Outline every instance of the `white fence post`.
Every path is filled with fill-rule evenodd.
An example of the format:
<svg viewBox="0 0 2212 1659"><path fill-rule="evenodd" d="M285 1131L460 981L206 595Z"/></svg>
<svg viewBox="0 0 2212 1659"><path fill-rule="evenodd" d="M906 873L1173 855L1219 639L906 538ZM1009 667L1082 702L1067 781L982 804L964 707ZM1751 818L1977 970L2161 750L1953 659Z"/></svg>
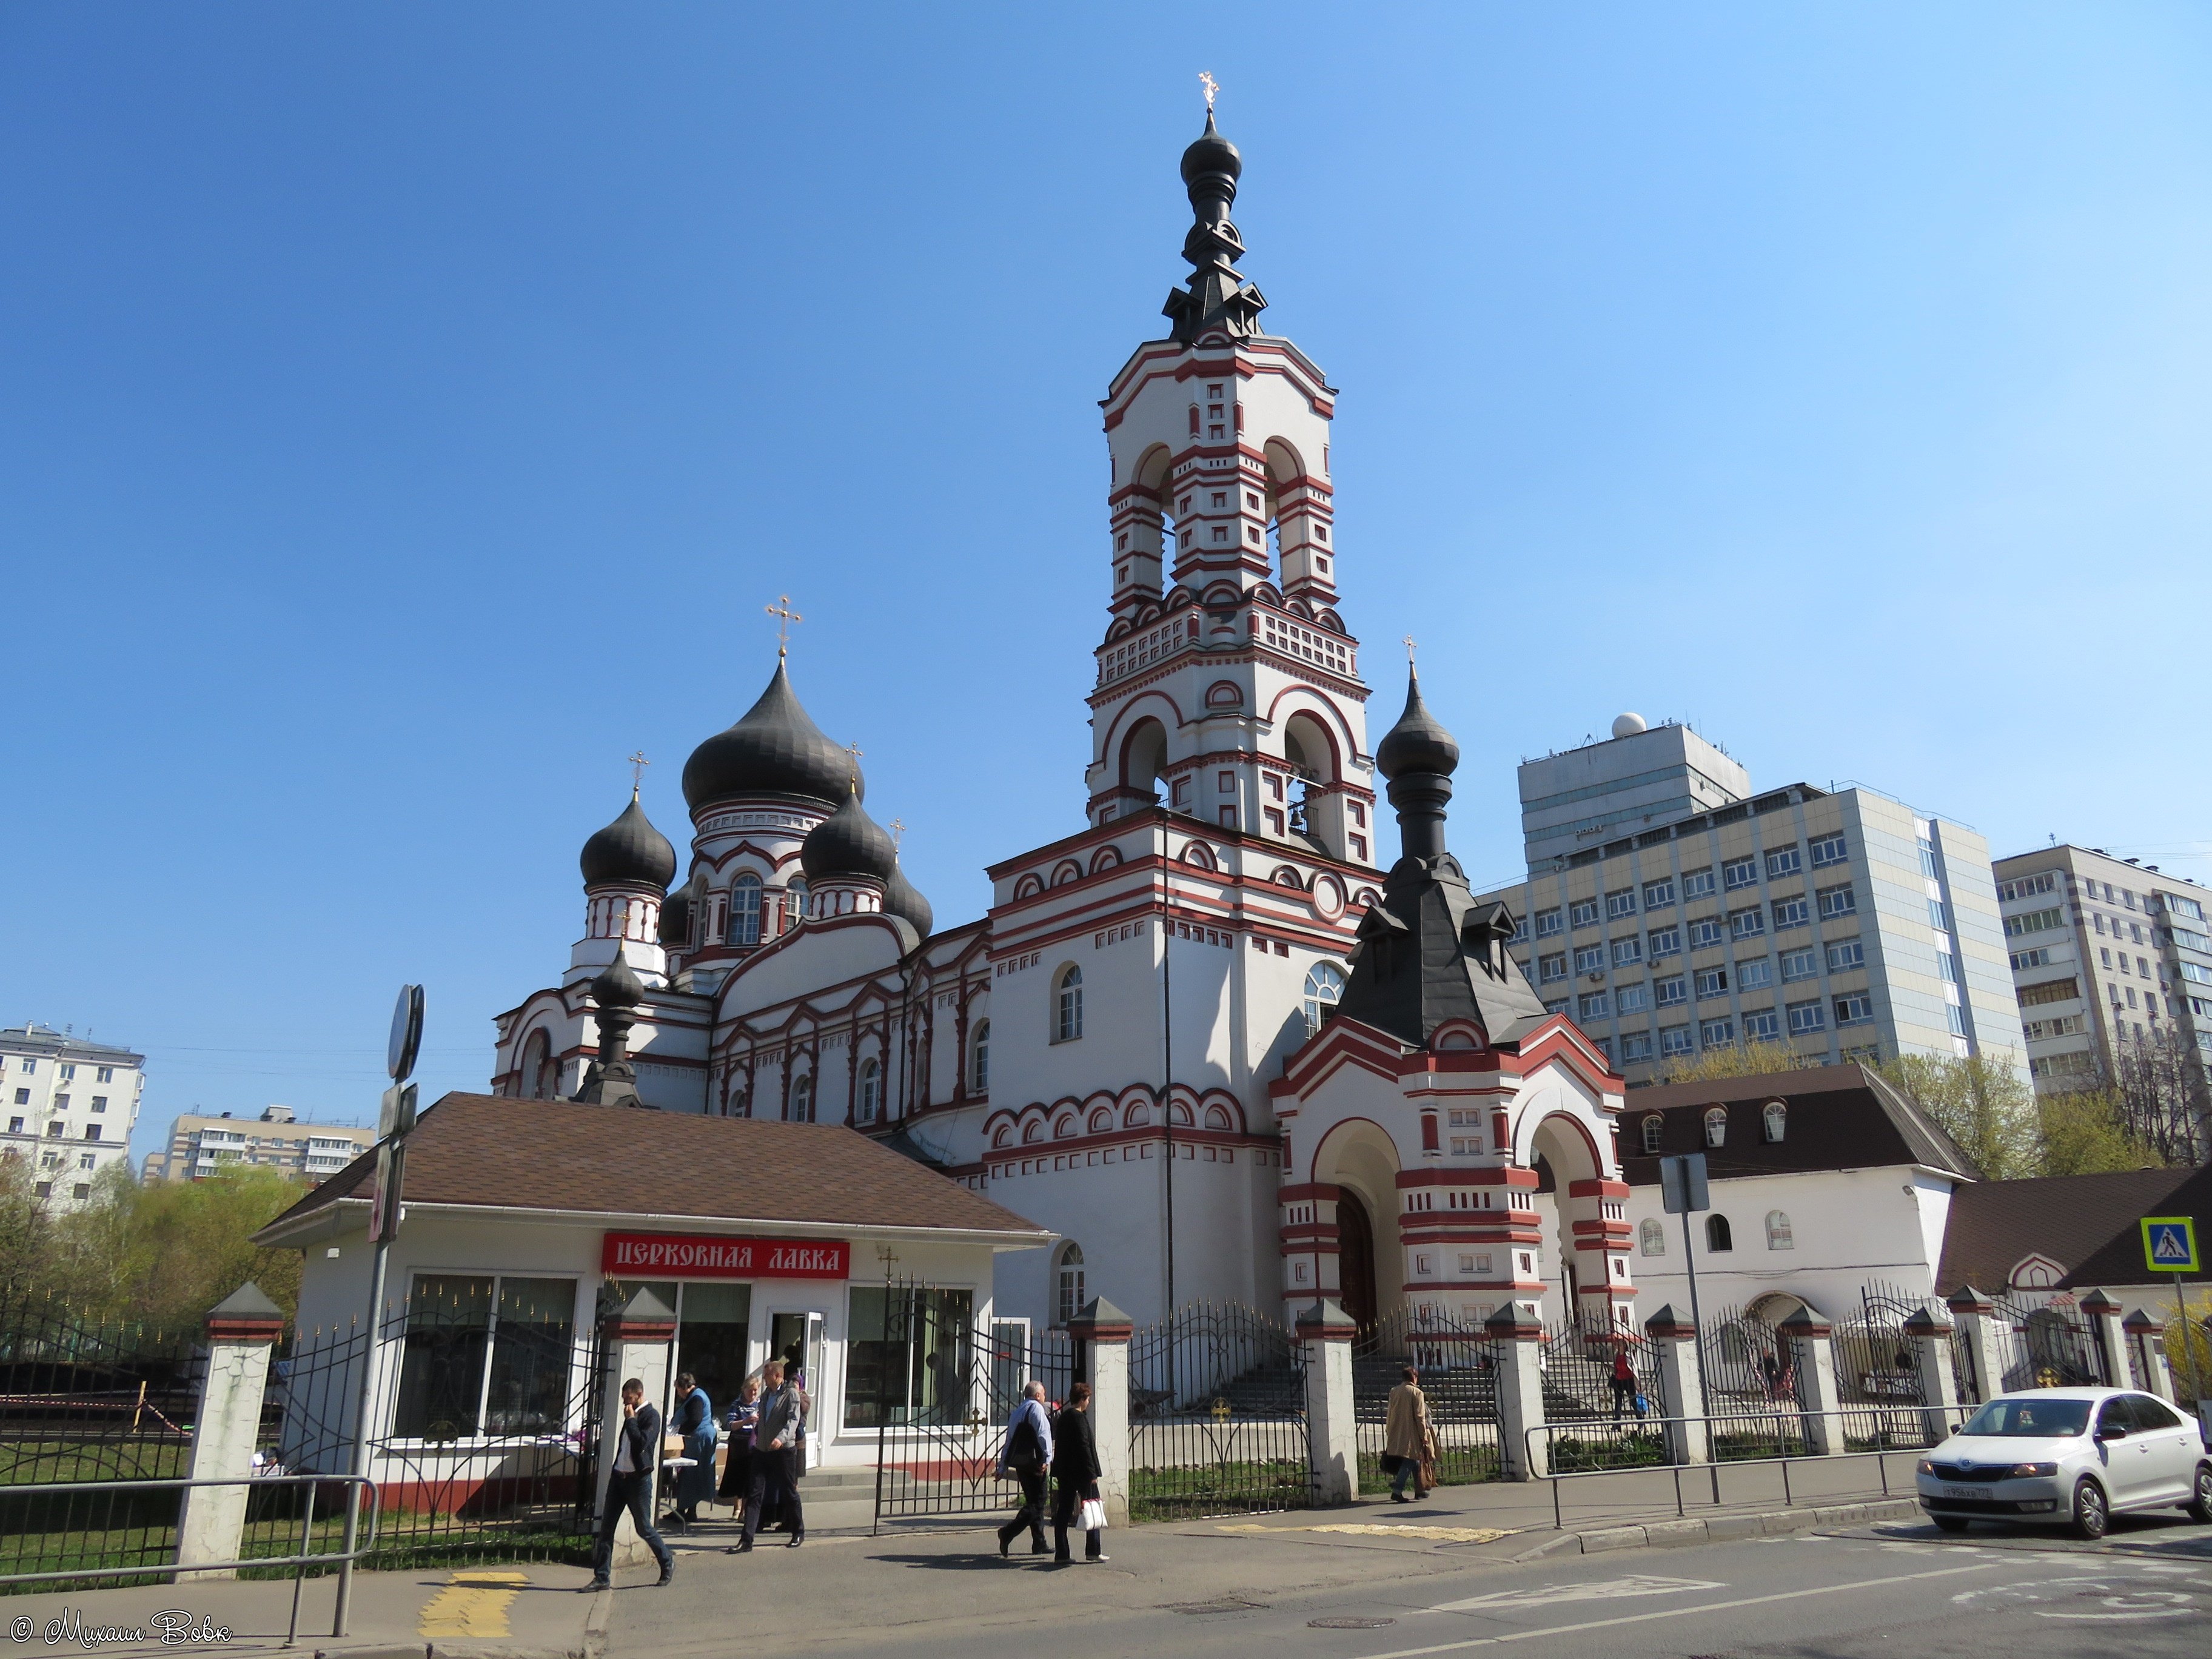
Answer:
<svg viewBox="0 0 2212 1659"><path fill-rule="evenodd" d="M1802 1306L1778 1327L1778 1334L1790 1345L1796 1380L1797 1397L1810 1450L1816 1455L1839 1455L1847 1449L1843 1424L1838 1415L1840 1400L1834 1365L1832 1323L1808 1305Z"/></svg>
<svg viewBox="0 0 2212 1659"><path fill-rule="evenodd" d="M1130 1399L1130 1346L1133 1327L1129 1316L1104 1298L1093 1298L1068 1325L1070 1338L1084 1346L1085 1376L1093 1391L1090 1411L1099 1468L1098 1483L1101 1500L1111 1528L1128 1526L1131 1491Z"/></svg>
<svg viewBox="0 0 2212 1659"><path fill-rule="evenodd" d="M2084 1291L2078 1299L2079 1310L2092 1322L2107 1386L2125 1389L2134 1386L2130 1372L2128 1346L2123 1328L2123 1310L2120 1304L2099 1288Z"/></svg>
<svg viewBox="0 0 2212 1659"><path fill-rule="evenodd" d="M1924 1307L1905 1321L1903 1331L1911 1342L1922 1389L1923 1434L1932 1445L1945 1438L1958 1419L1959 1405L1955 1377L1950 1361L1949 1344L1954 1327L1947 1321L1937 1318L1931 1308Z"/></svg>
<svg viewBox="0 0 2212 1659"><path fill-rule="evenodd" d="M1507 1302L1486 1321L1486 1331L1499 1351L1497 1371L1497 1395L1501 1478L1521 1482L1536 1478L1548 1470L1547 1449L1532 1446L1531 1431L1543 1427L1547 1420L1538 1348L1543 1333L1540 1324L1516 1302Z"/></svg>
<svg viewBox="0 0 2212 1659"><path fill-rule="evenodd" d="M642 1381L646 1401L657 1401L666 1397L671 1346L676 1330L675 1313L649 1289L640 1289L623 1305L608 1312L602 1319L604 1365L593 1512L595 1518L604 1516L623 1424L621 1384L629 1377ZM633 1565L651 1559L626 1510L617 1522L611 1566ZM651 1449L654 1469L658 1468L660 1449L657 1443ZM648 1501L658 1502L657 1485L648 1487Z"/></svg>
<svg viewBox="0 0 2212 1659"><path fill-rule="evenodd" d="M208 1312L204 1319L209 1351L197 1406L188 1474L192 1480L245 1480L251 1477L271 1352L285 1325L283 1312L255 1285L248 1282ZM237 1485L185 1489L179 1528L178 1564L181 1568L194 1563L240 1559L250 1487ZM234 1568L178 1574L177 1579L235 1577Z"/></svg>
<svg viewBox="0 0 2212 1659"><path fill-rule="evenodd" d="M2128 1314L2122 1326L2143 1389L2171 1402L2176 1397L2170 1369L2162 1351L2163 1326L2143 1310L2139 1309Z"/></svg>
<svg viewBox="0 0 2212 1659"><path fill-rule="evenodd" d="M1315 1503L1321 1506L1339 1506L1356 1500L1359 1491L1352 1350L1356 1328L1338 1302L1328 1298L1308 1306L1297 1316L1296 1334L1304 1349L1304 1381L1311 1489Z"/></svg>
<svg viewBox="0 0 2212 1659"><path fill-rule="evenodd" d="M1662 1308L1646 1322L1645 1329L1655 1347L1661 1392L1660 1415L1687 1420L1666 1424L1669 1459L1679 1465L1710 1462L1710 1426L1703 1419L1703 1398L1698 1328L1686 1317L1678 1315L1670 1304Z"/></svg>
<svg viewBox="0 0 2212 1659"><path fill-rule="evenodd" d="M1970 1359L1976 1403L1985 1403L2003 1392L2005 1364L2003 1334L1990 1299L1971 1285L1963 1285L1947 1299L1947 1305L1955 1319Z"/></svg>

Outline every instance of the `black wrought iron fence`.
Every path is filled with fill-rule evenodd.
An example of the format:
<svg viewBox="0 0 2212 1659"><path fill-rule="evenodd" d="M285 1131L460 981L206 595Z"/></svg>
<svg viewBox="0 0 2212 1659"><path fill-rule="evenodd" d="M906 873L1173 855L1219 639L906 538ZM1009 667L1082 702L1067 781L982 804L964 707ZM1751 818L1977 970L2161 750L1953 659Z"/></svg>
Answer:
<svg viewBox="0 0 2212 1659"><path fill-rule="evenodd" d="M1149 1520L1267 1511L1304 1506L1312 1500L1303 1346L1284 1323L1241 1304L1190 1304L1162 1322L1134 1332L1130 1347L1131 1519Z"/></svg>
<svg viewBox="0 0 2212 1659"><path fill-rule="evenodd" d="M1031 1381L1042 1384L1048 1407L1064 1402L1077 1376L1075 1348L1064 1330L1035 1331L1026 1319L976 1321L971 1292L907 1281L854 1290L844 1426L878 1432L876 1523L922 1516L981 1515L1013 1510L1023 1502L1018 1482L999 1477L999 1460L1009 1420Z"/></svg>
<svg viewBox="0 0 2212 1659"><path fill-rule="evenodd" d="M47 1297L15 1296L0 1302L0 1573L62 1571L83 1567L128 1568L173 1559L182 1492L173 1485L134 1492L127 1483L175 1480L187 1474L191 1434L204 1356L194 1334L163 1331L133 1323L86 1319ZM8 1488L35 1486L41 1492L10 1495Z"/></svg>
<svg viewBox="0 0 2212 1659"><path fill-rule="evenodd" d="M2002 1383L2005 1389L2097 1385L2106 1382L2109 1375L2096 1335L2086 1317L2069 1303L2037 1304L2010 1293L2001 1292L1992 1297L2005 1363Z"/></svg>
<svg viewBox="0 0 2212 1659"><path fill-rule="evenodd" d="M1374 1492L1388 1480L1381 1466L1386 1443L1389 1399L1408 1366L1416 1370L1437 1443L1437 1470L1439 1484L1468 1484L1499 1478L1498 1374L1502 1348L1481 1328L1420 1320L1412 1309L1401 1309L1362 1331L1353 1347L1354 1417L1361 1492Z"/></svg>
<svg viewBox="0 0 2212 1659"><path fill-rule="evenodd" d="M1872 1283L1862 1287L1859 1309L1833 1327L1832 1340L1839 1405L1846 1408L1842 1420L1847 1449L1854 1450L1915 1447L1929 1443L1928 1420L1920 1407L1932 1397L1926 1380L1922 1377L1916 1344L1905 1328L1907 1321L1925 1310L1924 1303L1887 1284Z"/></svg>
<svg viewBox="0 0 2212 1659"><path fill-rule="evenodd" d="M1623 1468L1665 1462L1668 1455L1665 1437L1655 1422L1666 1410L1660 1402L1656 1347L1640 1333L1586 1314L1548 1328L1539 1342L1538 1358L1547 1422L1559 1426L1546 1440L1552 1473L1564 1473L1583 1468Z"/></svg>
<svg viewBox="0 0 2212 1659"><path fill-rule="evenodd" d="M1726 1308L1709 1317L1699 1338L1699 1354L1711 1416L1717 1419L1711 1437L1711 1455L1716 1461L1797 1455L1810 1452L1811 1443L1799 1410L1799 1384L1793 1347L1771 1321L1746 1307Z"/></svg>

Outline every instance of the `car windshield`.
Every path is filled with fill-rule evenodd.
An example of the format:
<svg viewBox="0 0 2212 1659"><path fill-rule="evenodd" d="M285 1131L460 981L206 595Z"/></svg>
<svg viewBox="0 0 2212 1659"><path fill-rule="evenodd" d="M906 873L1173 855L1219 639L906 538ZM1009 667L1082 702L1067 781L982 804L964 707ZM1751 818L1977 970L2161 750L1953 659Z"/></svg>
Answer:
<svg viewBox="0 0 2212 1659"><path fill-rule="evenodd" d="M2093 1401L2080 1399L2000 1398L1984 1406L1960 1432L1969 1437L2059 1437L2081 1435L2087 1425Z"/></svg>

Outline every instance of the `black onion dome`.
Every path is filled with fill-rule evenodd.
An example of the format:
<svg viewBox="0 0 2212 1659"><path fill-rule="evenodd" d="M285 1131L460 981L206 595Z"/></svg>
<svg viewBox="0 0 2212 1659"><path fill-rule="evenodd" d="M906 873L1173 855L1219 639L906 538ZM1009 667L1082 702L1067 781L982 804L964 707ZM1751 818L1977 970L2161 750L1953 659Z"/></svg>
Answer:
<svg viewBox="0 0 2212 1659"><path fill-rule="evenodd" d="M1407 774L1420 773L1449 775L1459 763L1460 750L1455 739L1428 710L1421 696L1417 675L1409 672L1409 692L1403 714L1375 750L1377 768L1386 778L1394 779Z"/></svg>
<svg viewBox="0 0 2212 1659"><path fill-rule="evenodd" d="M884 896L883 907L885 912L908 921L922 938L928 938L933 928L933 910L927 899L905 876L902 866L895 864Z"/></svg>
<svg viewBox="0 0 2212 1659"><path fill-rule="evenodd" d="M1224 173L1233 180L1241 176L1242 167L1241 155L1235 145L1217 132L1212 109L1208 110L1205 132L1186 149L1181 161L1181 177L1187 185L1207 173Z"/></svg>
<svg viewBox="0 0 2212 1659"><path fill-rule="evenodd" d="M592 836L582 848L579 863L586 886L611 884L647 886L665 891L677 868L676 852L667 839L649 822L635 793L631 802L617 819Z"/></svg>
<svg viewBox="0 0 2212 1659"><path fill-rule="evenodd" d="M763 793L801 796L831 805L848 796L857 774L853 756L823 733L799 704L781 659L773 678L757 702L735 724L698 745L687 761L682 779L686 802L694 810L731 797Z"/></svg>
<svg viewBox="0 0 2212 1659"><path fill-rule="evenodd" d="M801 846L801 863L810 881L841 876L872 877L888 884L896 867L896 850L891 836L864 812L858 793L848 791L840 808L808 834Z"/></svg>
<svg viewBox="0 0 2212 1659"><path fill-rule="evenodd" d="M702 866L696 867L684 886L667 894L660 911L659 939L662 945L679 950L689 949L693 921L706 891L706 868Z"/></svg>
<svg viewBox="0 0 2212 1659"><path fill-rule="evenodd" d="M604 1009L633 1009L641 1002L647 989L626 961L626 954L618 949L617 957L590 981L589 989L598 1006Z"/></svg>

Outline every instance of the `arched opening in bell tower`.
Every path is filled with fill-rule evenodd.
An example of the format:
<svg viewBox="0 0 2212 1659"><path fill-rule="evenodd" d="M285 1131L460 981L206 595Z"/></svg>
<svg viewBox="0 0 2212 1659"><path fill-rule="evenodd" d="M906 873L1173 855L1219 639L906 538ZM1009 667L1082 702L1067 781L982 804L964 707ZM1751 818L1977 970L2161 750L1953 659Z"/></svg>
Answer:
<svg viewBox="0 0 2212 1659"><path fill-rule="evenodd" d="M1576 1224L1599 1221L1602 1209L1596 1197L1573 1194L1576 1185L1595 1182L1603 1174L1597 1155L1582 1126L1563 1113L1553 1113L1540 1122L1529 1144L1529 1159L1539 1172L1539 1210L1549 1210L1545 1217L1540 1272L1547 1281L1546 1302L1556 1301L1564 1320L1579 1317L1583 1302L1581 1292L1587 1266ZM1605 1258L1601 1249L1594 1258L1601 1265ZM1598 1311L1602 1322L1605 1309L1601 1302Z"/></svg>
<svg viewBox="0 0 2212 1659"><path fill-rule="evenodd" d="M1148 717L1136 722L1122 742L1119 783L1123 789L1153 792L1156 799L1164 798L1164 774L1167 755L1167 732L1160 720Z"/></svg>

